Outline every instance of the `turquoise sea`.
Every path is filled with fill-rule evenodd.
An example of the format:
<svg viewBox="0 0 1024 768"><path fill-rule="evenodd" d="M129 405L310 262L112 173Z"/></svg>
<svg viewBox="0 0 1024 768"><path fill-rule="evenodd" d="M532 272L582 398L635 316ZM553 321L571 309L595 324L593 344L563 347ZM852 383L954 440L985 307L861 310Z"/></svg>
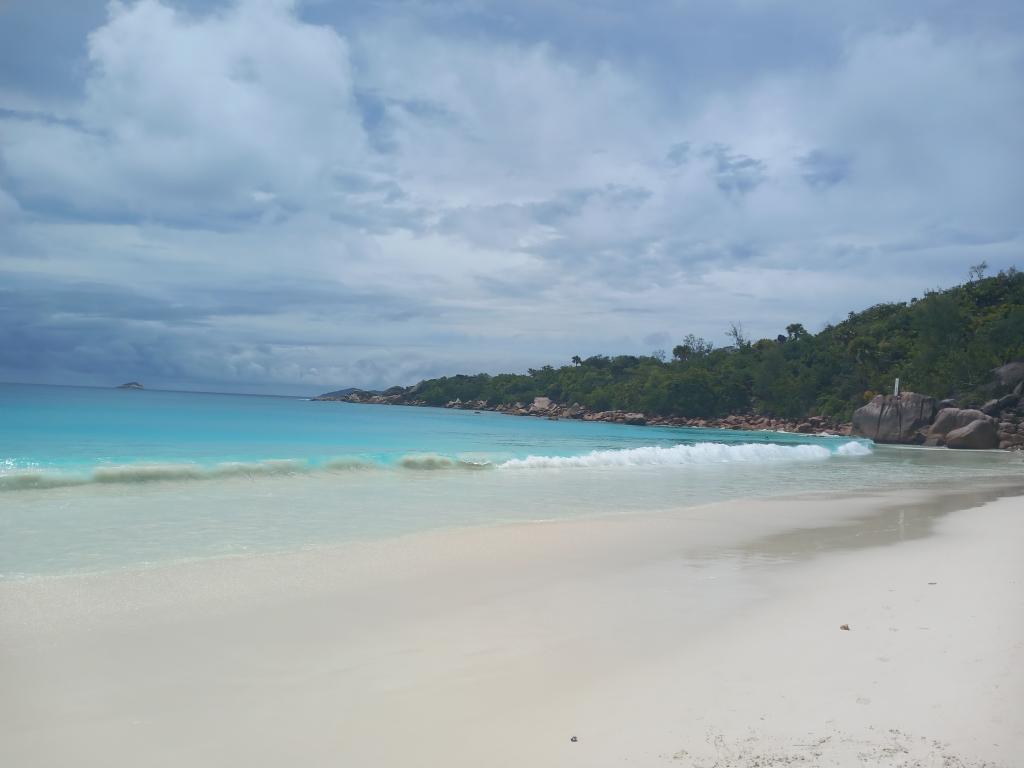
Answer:
<svg viewBox="0 0 1024 768"><path fill-rule="evenodd" d="M733 498L1003 475L1021 470L1020 455L873 446L869 441L763 432L637 427L425 408L373 406L278 397L0 384L0 579L152 565L189 558L280 551L457 526L663 510Z"/></svg>

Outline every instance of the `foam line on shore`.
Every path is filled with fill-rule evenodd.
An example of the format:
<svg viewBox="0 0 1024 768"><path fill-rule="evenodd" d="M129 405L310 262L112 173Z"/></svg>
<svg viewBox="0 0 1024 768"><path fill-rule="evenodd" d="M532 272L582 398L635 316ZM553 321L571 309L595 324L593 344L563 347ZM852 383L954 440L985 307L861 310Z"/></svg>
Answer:
<svg viewBox="0 0 1024 768"><path fill-rule="evenodd" d="M796 445L786 446L768 443L755 443L731 445L716 443L683 444L669 447L652 446L610 451L596 451L580 456L530 456L526 458L509 460L500 466L504 469L592 467L660 466L680 466L731 463L756 463L780 461L822 461L834 456L862 456L871 454L871 449L865 444L851 441L838 447L835 452L822 445Z"/></svg>
<svg viewBox="0 0 1024 768"><path fill-rule="evenodd" d="M78 486L209 480L215 479L338 473L360 470L396 470L429 471L505 469L668 466L679 467L727 463L753 463L783 461L822 461L834 456L855 457L871 455L872 450L867 443L850 441L832 448L821 445L781 445L769 443L745 443L732 445L717 443L682 444L669 447L649 446L628 449L598 450L579 456L531 456L497 462L431 453L405 455L393 461L383 461L360 457L340 457L318 462L288 459L247 462L227 462L209 466L192 463L149 463L103 466L79 472L30 468L0 474L0 491L36 490Z"/></svg>

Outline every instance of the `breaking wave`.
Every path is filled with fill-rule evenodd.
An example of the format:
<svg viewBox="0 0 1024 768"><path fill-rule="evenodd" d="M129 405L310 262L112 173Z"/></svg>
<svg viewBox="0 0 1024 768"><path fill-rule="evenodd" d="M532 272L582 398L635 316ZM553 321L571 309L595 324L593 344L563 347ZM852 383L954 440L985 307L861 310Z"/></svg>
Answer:
<svg viewBox="0 0 1024 768"><path fill-rule="evenodd" d="M466 469L472 470L489 468L494 465L484 461L477 462L440 455L432 454L404 456L397 465L404 469L425 470Z"/></svg>
<svg viewBox="0 0 1024 768"><path fill-rule="evenodd" d="M859 456L866 456L872 454L872 450L869 444L857 441L850 441L840 446L836 451L837 455L854 457Z"/></svg>
<svg viewBox="0 0 1024 768"><path fill-rule="evenodd" d="M217 478L286 475L307 471L309 467L301 462L290 460L271 460L258 462L227 462L210 467L189 463L144 464L104 466L83 472L31 469L0 474L0 490L46 489L94 484L123 484L212 479Z"/></svg>
<svg viewBox="0 0 1024 768"><path fill-rule="evenodd" d="M851 457L871 455L869 444L850 440L832 450L822 445L781 445L769 443L731 444L705 443L613 450L599 450L580 456L531 456L494 463L481 459L473 459L434 454L411 454L389 461L356 456L335 458L318 462L295 460L272 460L253 462L230 462L209 466L192 463L155 463L97 467L79 472L31 468L0 472L0 491L10 491L96 485L129 484L210 480L224 478L252 478L335 473L363 470L411 470L416 471L561 468L584 467L676 466L783 461L821 461L834 455Z"/></svg>
<svg viewBox="0 0 1024 768"><path fill-rule="evenodd" d="M780 461L819 461L828 459L831 455L854 456L870 455L870 446L854 441L839 446L834 455L827 447L819 445L782 445L767 443L726 444L718 443L683 444L670 447L645 447L630 449L595 451L582 456L564 457L529 456L523 459L512 459L499 466L504 469L560 468L579 467L671 466L703 465L729 463L756 463Z"/></svg>
<svg viewBox="0 0 1024 768"><path fill-rule="evenodd" d="M297 460L272 460L253 462L229 462L208 466L192 463L147 463L105 466L77 471L32 468L0 472L0 491L28 490L111 484L137 484L167 482L212 480L230 478L252 478L334 473L364 470L398 469L409 470L485 469L494 467L490 463L430 454L405 455L393 463L358 457L342 457L316 462Z"/></svg>

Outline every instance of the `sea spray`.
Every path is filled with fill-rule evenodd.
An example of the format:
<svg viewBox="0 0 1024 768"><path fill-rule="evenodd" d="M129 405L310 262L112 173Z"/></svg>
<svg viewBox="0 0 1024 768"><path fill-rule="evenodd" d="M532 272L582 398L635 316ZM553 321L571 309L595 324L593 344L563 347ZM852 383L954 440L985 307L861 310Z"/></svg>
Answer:
<svg viewBox="0 0 1024 768"><path fill-rule="evenodd" d="M859 441L850 441L838 447L836 454L840 456L857 457L871 455L872 451L871 445L867 443Z"/></svg>
<svg viewBox="0 0 1024 768"><path fill-rule="evenodd" d="M679 467L720 464L789 461L822 461L832 456L859 457L872 455L870 444L850 441L832 448L807 444L783 445L772 443L700 443L592 451L582 455L536 455L499 461L431 453L403 455L394 459L348 456L316 461L289 459L248 462L224 462L212 465L190 463L143 463L94 467L84 471L5 468L0 474L0 491L38 490L86 485L141 484L240 478L255 479L272 476L300 476L329 473L335 474L361 470L405 470L422 471L617 467L622 468L652 466Z"/></svg>
<svg viewBox="0 0 1024 768"><path fill-rule="evenodd" d="M662 447L654 446L615 450L598 450L579 456L530 456L523 459L512 459L499 466L504 469L591 467L676 466L720 464L737 462L750 463L785 461L822 461L835 454L827 448L820 445L780 445L768 443L756 443L729 445L718 443L697 443ZM871 454L870 448L863 444L852 441L838 448L836 454L850 456Z"/></svg>

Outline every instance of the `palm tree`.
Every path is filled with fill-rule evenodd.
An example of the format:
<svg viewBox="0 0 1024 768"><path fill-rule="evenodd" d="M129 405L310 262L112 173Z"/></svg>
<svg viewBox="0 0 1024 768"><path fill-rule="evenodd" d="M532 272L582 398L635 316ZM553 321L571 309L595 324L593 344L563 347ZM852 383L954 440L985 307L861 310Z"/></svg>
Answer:
<svg viewBox="0 0 1024 768"><path fill-rule="evenodd" d="M787 335L789 340L793 340L802 338L808 335L808 333L802 324L798 323L794 323L786 326Z"/></svg>
<svg viewBox="0 0 1024 768"><path fill-rule="evenodd" d="M580 356L576 355L571 358L571 361L574 366L578 366L582 364L582 360Z"/></svg>

